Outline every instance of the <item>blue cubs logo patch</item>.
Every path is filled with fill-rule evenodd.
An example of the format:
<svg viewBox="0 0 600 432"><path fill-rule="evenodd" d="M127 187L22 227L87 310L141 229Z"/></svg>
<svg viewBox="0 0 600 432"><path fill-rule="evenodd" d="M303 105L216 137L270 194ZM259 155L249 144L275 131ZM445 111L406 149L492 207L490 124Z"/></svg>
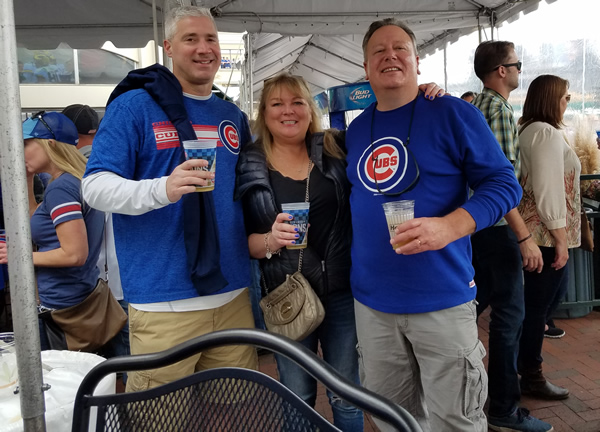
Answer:
<svg viewBox="0 0 600 432"><path fill-rule="evenodd" d="M220 141L228 150L234 154L239 154L240 150L240 140L238 131L235 124L229 120L225 120L220 123L218 128L218 132Z"/></svg>
<svg viewBox="0 0 600 432"><path fill-rule="evenodd" d="M407 150L399 139L394 137L385 137L376 141L365 149L358 162L357 167L357 171L358 177L367 190L374 192L386 192L390 191L398 185L405 177L407 172L408 160Z"/></svg>

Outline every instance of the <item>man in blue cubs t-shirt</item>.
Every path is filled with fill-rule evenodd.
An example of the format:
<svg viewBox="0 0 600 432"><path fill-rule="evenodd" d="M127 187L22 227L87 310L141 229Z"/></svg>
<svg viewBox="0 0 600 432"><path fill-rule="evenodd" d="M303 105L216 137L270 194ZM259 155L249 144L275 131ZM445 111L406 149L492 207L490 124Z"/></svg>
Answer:
<svg viewBox="0 0 600 432"><path fill-rule="evenodd" d="M250 138L246 116L234 105L212 95L212 82L221 62L217 29L208 9L194 7L180 7L171 10L166 22L165 50L173 62L173 72L183 91L183 103L197 139L212 140L217 143L216 174L193 169L207 163L201 160L191 160L181 163L182 151L176 126L167 114L173 107L150 96L149 91L164 95L164 88L129 90L112 101L96 135L83 184L84 197L93 206L113 214L115 244L125 299L129 304L131 354L139 354L164 350L200 335L227 328L254 328L254 323L247 288L251 283L248 248L240 202L233 202L235 167L240 149ZM226 282L220 285L198 287L189 267L184 220L184 194L196 194L194 185L204 185L212 175L215 181L213 196L217 233L212 232L219 245L198 259L210 261L219 249L220 270ZM166 368L130 374L126 390L134 391L160 385L199 370L222 366L257 368L256 351L250 346L237 346L210 350Z"/></svg>
<svg viewBox="0 0 600 432"><path fill-rule="evenodd" d="M521 193L511 165L505 158L480 112L473 106L457 98L445 97L426 102L417 87L419 61L414 33L403 23L392 18L372 23L363 41L366 74L377 100L352 122L346 134L348 177L352 187L350 198L353 230L351 284L355 302L358 338L364 373L363 385L403 406L418 420L424 431L488 431L483 408L487 394L487 378L482 360L485 354L477 333L474 283L469 234L493 224L519 203ZM391 242L382 204L399 200L415 200L415 219L399 225ZM390 428L378 423L383 432ZM475 191L469 199L469 189Z"/></svg>

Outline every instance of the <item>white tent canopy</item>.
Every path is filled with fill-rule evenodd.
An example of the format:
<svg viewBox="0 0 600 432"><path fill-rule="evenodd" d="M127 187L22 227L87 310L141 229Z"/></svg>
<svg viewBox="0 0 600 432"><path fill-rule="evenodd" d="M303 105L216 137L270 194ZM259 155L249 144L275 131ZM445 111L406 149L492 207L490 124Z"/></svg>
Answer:
<svg viewBox="0 0 600 432"><path fill-rule="evenodd" d="M153 17L151 0L102 0L98 1L64 0L47 1L43 0L30 0L26 1L14 1L17 42L20 46L31 49L54 49L63 41L74 49L101 48L106 41L111 41L119 48L136 48L145 46L153 37Z"/></svg>
<svg viewBox="0 0 600 432"><path fill-rule="evenodd" d="M247 31L251 35L253 93L256 98L262 87L262 81L284 69L306 78L315 94L330 87L358 81L363 78L361 42L368 25L374 20L394 16L406 22L416 32L420 56L425 56L481 26L495 25L517 18L519 13L537 9L540 0L418 0L337 0L191 0L192 4L211 8L220 31L239 32ZM66 42L73 48L98 48L109 39L116 47L142 47L152 38L152 0L109 0L95 1L65 0L31 0L14 2L18 45L33 49L55 48L61 42ZM162 10L166 9L163 0L158 0L158 22L162 22Z"/></svg>
<svg viewBox="0 0 600 432"><path fill-rule="evenodd" d="M362 50L361 46L364 33L372 21L393 16L406 22L416 34L419 53L424 56L465 34L471 33L480 26L495 25L518 17L519 12L528 12L537 9L540 0L526 0L517 2L513 0L458 0L454 1L438 0L405 1L389 0L351 1L289 0L209 0L202 3L212 9L221 31L247 31L252 34L253 84L254 97L258 96L264 80L283 70L289 70L293 73L304 77L311 85L313 92L317 93L330 87L358 81L364 77Z"/></svg>

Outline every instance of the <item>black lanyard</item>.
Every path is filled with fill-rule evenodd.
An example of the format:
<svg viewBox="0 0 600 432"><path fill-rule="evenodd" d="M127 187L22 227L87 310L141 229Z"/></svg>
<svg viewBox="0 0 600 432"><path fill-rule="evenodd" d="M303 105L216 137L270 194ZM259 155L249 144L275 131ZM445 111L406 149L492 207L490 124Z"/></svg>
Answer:
<svg viewBox="0 0 600 432"><path fill-rule="evenodd" d="M406 143L401 143L408 152L414 162L416 174L415 177L408 187L399 192L390 193L384 192L380 189L377 179L376 165L378 156L374 156L374 148L373 150L374 137L373 133L375 116L376 106L373 109L371 117L370 134L370 141L371 159L373 162L373 176L377 191L384 196L397 196L414 189L420 178L420 172L418 164L414 155L408 146L409 146L412 127L417 101L420 94L420 90L412 105L411 114L410 118Z"/></svg>

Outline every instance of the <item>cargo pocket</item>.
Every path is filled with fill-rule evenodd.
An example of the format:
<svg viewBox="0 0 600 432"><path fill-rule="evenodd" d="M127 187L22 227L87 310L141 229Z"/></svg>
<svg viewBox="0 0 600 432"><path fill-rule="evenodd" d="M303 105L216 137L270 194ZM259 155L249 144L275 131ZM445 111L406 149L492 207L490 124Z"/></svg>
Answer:
<svg viewBox="0 0 600 432"><path fill-rule="evenodd" d="M465 382L464 405L464 414L467 418L471 419L480 415L482 411L487 398L488 386L488 379L482 359L487 354L480 340L474 349L465 355Z"/></svg>
<svg viewBox="0 0 600 432"><path fill-rule="evenodd" d="M365 371L364 362L360 345L361 344L357 343L356 348L358 356L358 366L359 378L360 384L364 386L365 384Z"/></svg>
<svg viewBox="0 0 600 432"><path fill-rule="evenodd" d="M152 375L151 371L129 371L128 374L128 378L126 387L128 392L135 392L139 391L148 390L150 386Z"/></svg>

